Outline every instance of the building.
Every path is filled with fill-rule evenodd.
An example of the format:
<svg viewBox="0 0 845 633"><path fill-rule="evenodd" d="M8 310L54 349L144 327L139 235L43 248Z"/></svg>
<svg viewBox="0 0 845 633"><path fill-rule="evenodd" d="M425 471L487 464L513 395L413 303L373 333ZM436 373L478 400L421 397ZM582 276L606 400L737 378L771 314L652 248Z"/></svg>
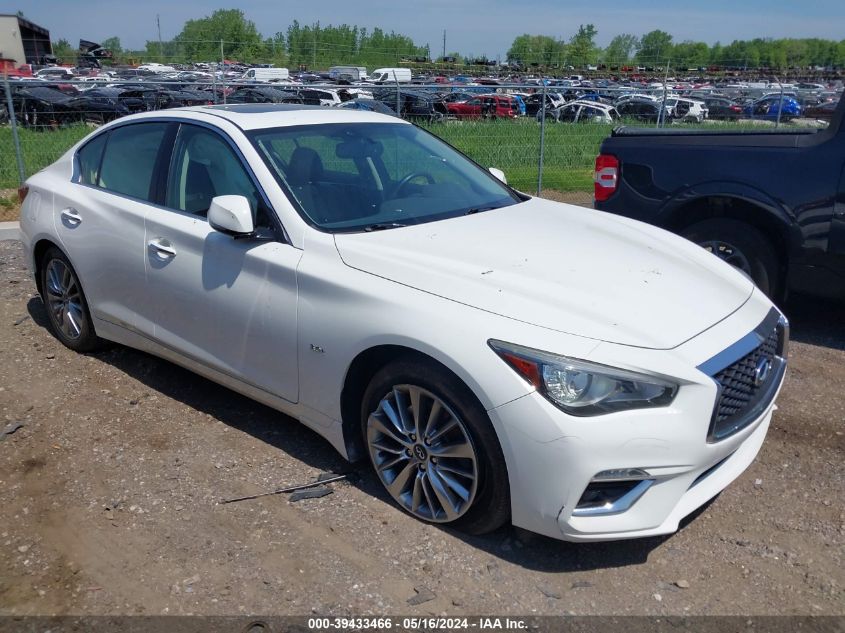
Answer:
<svg viewBox="0 0 845 633"><path fill-rule="evenodd" d="M0 58L14 61L17 65L42 63L44 55L52 55L52 48L49 31L17 15L7 14L0 14Z"/></svg>

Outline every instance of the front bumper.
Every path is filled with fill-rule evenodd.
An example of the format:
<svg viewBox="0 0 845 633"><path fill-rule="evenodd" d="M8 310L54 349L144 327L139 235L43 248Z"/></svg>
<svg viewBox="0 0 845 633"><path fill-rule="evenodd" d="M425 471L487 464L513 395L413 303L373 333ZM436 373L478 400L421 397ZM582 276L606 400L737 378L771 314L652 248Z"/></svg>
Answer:
<svg viewBox="0 0 845 633"><path fill-rule="evenodd" d="M514 525L551 537L571 541L598 541L645 537L676 532L679 521L719 493L751 464L764 441L784 377L779 376L771 398L744 427L720 441L708 442L708 434L718 389L710 376L699 372L701 379L685 381L673 403L667 407L630 411L588 418L573 418L560 411L538 393L532 393L489 411L493 423L501 437L511 486L512 518ZM629 507L613 513L584 513L582 496L598 472L633 468L646 473L650 483ZM726 331L737 331L727 323L675 350L665 350L666 356L694 358L715 349L710 343L724 344ZM581 500L582 512L573 513Z"/></svg>

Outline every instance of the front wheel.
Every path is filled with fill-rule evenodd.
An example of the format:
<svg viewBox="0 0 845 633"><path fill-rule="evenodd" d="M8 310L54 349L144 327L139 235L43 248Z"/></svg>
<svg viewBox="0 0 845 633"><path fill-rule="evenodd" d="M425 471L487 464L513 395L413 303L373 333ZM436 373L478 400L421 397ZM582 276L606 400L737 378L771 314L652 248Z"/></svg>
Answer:
<svg viewBox="0 0 845 633"><path fill-rule="evenodd" d="M379 479L395 502L405 511L423 521L449 525L477 535L495 530L508 520L510 504L507 473L500 445L486 413L466 386L456 377L432 361L410 357L388 364L375 375L364 395L361 414L364 439L371 462Z"/></svg>
<svg viewBox="0 0 845 633"><path fill-rule="evenodd" d="M701 221L681 231L682 236L696 243L744 273L767 295L772 298L777 298L779 291L779 268L776 255L769 240L758 230L749 224L735 220L720 218Z"/></svg>

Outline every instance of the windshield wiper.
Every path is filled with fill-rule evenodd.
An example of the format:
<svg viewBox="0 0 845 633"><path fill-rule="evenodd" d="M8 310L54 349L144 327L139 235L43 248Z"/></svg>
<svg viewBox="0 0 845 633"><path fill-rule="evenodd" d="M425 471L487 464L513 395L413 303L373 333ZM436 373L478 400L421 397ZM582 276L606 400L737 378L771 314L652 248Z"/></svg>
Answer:
<svg viewBox="0 0 845 633"><path fill-rule="evenodd" d="M369 225L363 228L364 231L368 232L384 230L403 227L407 226L406 224L395 222L389 223L378 223Z"/></svg>
<svg viewBox="0 0 845 633"><path fill-rule="evenodd" d="M468 209L463 215L470 215L490 210L496 209L501 207L494 205L489 206L481 207L476 207Z"/></svg>

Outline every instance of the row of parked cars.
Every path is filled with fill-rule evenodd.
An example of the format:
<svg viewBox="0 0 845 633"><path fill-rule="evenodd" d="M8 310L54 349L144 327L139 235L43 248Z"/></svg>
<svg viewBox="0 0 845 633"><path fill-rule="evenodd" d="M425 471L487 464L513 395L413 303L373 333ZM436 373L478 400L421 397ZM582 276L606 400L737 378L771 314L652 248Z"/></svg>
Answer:
<svg viewBox="0 0 845 633"><path fill-rule="evenodd" d="M109 82L81 83L30 81L16 82L13 87L13 103L18 122L23 126L41 128L77 123L101 124L137 112L216 103L289 103L354 108L390 113L417 120L474 119L513 119L524 116L555 123L586 122L612 124L624 120L651 124L679 121L700 123L706 119L729 120L756 118L784 121L801 116L829 120L838 102L836 93L818 97L818 102L802 105L794 95L769 94L753 99L703 91L667 94L581 87L518 89L479 85L425 86L407 84L399 88L348 82L332 87L299 81L222 83L194 76L165 80L158 76L137 75L134 79Z"/></svg>
<svg viewBox="0 0 845 633"><path fill-rule="evenodd" d="M803 107L793 96L771 94L752 100L741 101L722 94L701 94L684 97L678 96L663 97L641 93L628 94L612 97L604 96L594 93L587 93L572 101L557 102L551 96L545 112L536 115L539 120L545 117L548 122L570 122L583 121L612 123L620 118L649 123L683 121L700 123L706 119L734 121L742 118L786 121L800 117L829 121L838 105L838 98Z"/></svg>

